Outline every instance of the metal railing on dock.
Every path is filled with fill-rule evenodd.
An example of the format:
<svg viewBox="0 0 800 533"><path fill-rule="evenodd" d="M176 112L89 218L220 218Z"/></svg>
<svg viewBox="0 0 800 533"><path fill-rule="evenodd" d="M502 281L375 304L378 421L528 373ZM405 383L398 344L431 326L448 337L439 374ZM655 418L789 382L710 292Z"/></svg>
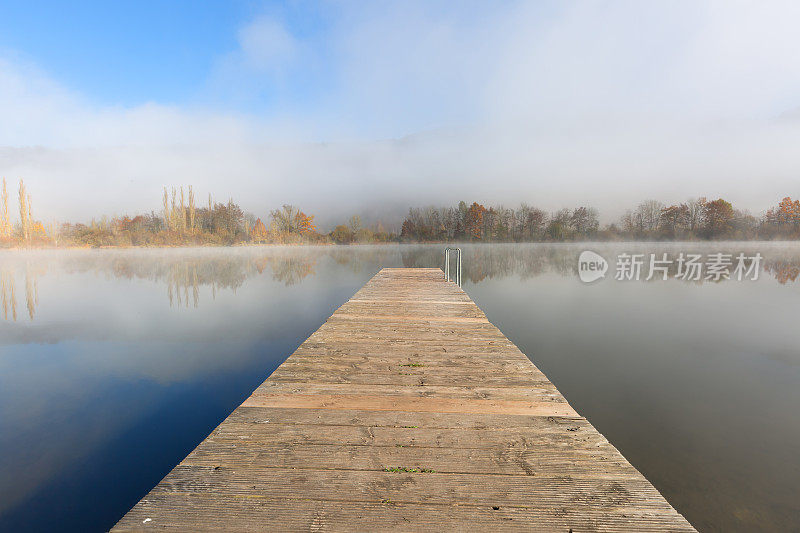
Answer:
<svg viewBox="0 0 800 533"><path fill-rule="evenodd" d="M456 269L454 279L452 279L460 288L462 284L462 252L460 248L446 247L444 253L444 267L445 279L451 282L450 267L451 260L450 256L451 252L454 252L456 256Z"/></svg>

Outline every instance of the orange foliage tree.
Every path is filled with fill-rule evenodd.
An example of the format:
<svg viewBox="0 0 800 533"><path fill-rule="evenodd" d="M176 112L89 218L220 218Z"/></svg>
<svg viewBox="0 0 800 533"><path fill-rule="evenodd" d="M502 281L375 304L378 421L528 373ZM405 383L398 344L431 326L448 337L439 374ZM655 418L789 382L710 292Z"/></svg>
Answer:
<svg viewBox="0 0 800 533"><path fill-rule="evenodd" d="M316 231L316 227L313 223L314 216L308 215L291 205L286 204L280 209L271 212L272 222L280 233L284 235L304 235Z"/></svg>
<svg viewBox="0 0 800 533"><path fill-rule="evenodd" d="M482 235L483 221L484 217L487 212L486 208L474 201L467 211L465 223L465 230L467 235L474 239L481 239Z"/></svg>
<svg viewBox="0 0 800 533"><path fill-rule="evenodd" d="M793 200L789 197L784 197L778 206L778 215L782 222L794 224L800 223L800 200Z"/></svg>
<svg viewBox="0 0 800 533"><path fill-rule="evenodd" d="M313 223L314 215L306 215L303 211L298 211L295 217L295 227L298 233L302 235L315 232L317 228Z"/></svg>
<svg viewBox="0 0 800 533"><path fill-rule="evenodd" d="M266 241L268 237L268 233L266 228L264 224L260 218L258 218L255 223L250 232L250 236L253 242L260 243Z"/></svg>

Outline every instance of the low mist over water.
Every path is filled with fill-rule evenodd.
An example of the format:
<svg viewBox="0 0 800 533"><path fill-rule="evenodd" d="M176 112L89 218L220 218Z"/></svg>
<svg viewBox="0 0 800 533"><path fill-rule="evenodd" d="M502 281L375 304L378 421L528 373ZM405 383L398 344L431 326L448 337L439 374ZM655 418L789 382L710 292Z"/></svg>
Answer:
<svg viewBox="0 0 800 533"><path fill-rule="evenodd" d="M102 530L110 527L261 383L305 338L383 266L441 267L444 245L381 246L0 252L0 530L39 529ZM800 244L730 243L649 243L530 245L463 245L464 288L491 320L542 369L573 405L699 529L728 531L789 530L798 527L800 480L795 451L800 440L800 328L796 327L800 266ZM680 280L677 263L646 282L650 253L675 259L682 253L708 256L721 252L735 256L760 254L757 272L745 278ZM605 277L591 283L580 282L577 259L583 250L592 250L609 262ZM617 257L625 253L644 257L641 280L617 281Z"/></svg>

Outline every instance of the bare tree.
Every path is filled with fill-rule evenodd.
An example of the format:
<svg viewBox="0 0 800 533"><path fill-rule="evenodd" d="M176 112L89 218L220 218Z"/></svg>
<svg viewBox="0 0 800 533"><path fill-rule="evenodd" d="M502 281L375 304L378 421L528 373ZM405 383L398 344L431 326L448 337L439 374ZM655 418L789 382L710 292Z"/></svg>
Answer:
<svg viewBox="0 0 800 533"><path fill-rule="evenodd" d="M662 207L663 209L663 204L655 200L648 200L639 205L634 213L636 224L642 231L651 232L658 228Z"/></svg>
<svg viewBox="0 0 800 533"><path fill-rule="evenodd" d="M175 187L172 187L171 194L171 205L170 214L171 226L173 230L178 230L178 223L176 213L177 215L177 192Z"/></svg>
<svg viewBox="0 0 800 533"><path fill-rule="evenodd" d="M599 226L598 214L597 210L591 207L579 207L574 210L569 220L570 227L577 233L585 236L596 232Z"/></svg>
<svg viewBox="0 0 800 533"><path fill-rule="evenodd" d="M359 229L361 229L362 224L361 219L359 215L353 215L349 220L348 224L350 229L353 234L357 233Z"/></svg>
<svg viewBox="0 0 800 533"><path fill-rule="evenodd" d="M168 192L166 187L164 187L163 200L163 208L164 224L167 229L171 229L171 214L169 206L169 199Z"/></svg>
<svg viewBox="0 0 800 533"><path fill-rule="evenodd" d="M186 211L184 189L182 185L180 188L180 201L179 222L179 226L182 233L185 233L186 229Z"/></svg>
<svg viewBox="0 0 800 533"><path fill-rule="evenodd" d="M55 246L58 246L60 239L60 225L54 221L49 224L49 236Z"/></svg>
<svg viewBox="0 0 800 533"><path fill-rule="evenodd" d="M295 231L295 221L298 213L298 209L292 205L286 204L280 209L271 211L271 217L273 222L281 233L289 234Z"/></svg>
<svg viewBox="0 0 800 533"><path fill-rule="evenodd" d="M189 223L190 233L193 234L195 233L195 219L196 215L195 200L193 189L191 185L189 185L188 190L189 216Z"/></svg>
<svg viewBox="0 0 800 533"><path fill-rule="evenodd" d="M691 199L686 202L687 209L688 211L686 216L688 229L692 232L696 232L700 227L702 223L705 211L705 207L707 202L705 197L701 197L696 199Z"/></svg>

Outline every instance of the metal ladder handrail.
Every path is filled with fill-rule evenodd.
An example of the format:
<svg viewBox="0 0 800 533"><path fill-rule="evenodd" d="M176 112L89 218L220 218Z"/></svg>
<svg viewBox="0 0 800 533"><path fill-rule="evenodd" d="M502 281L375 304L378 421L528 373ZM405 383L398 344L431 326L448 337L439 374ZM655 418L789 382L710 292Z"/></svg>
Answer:
<svg viewBox="0 0 800 533"><path fill-rule="evenodd" d="M461 288L462 282L462 252L460 248L451 247L447 247L444 252L445 258L445 264L444 273L446 281L451 281L450 276L450 252L456 252L456 266L455 279L452 280Z"/></svg>

